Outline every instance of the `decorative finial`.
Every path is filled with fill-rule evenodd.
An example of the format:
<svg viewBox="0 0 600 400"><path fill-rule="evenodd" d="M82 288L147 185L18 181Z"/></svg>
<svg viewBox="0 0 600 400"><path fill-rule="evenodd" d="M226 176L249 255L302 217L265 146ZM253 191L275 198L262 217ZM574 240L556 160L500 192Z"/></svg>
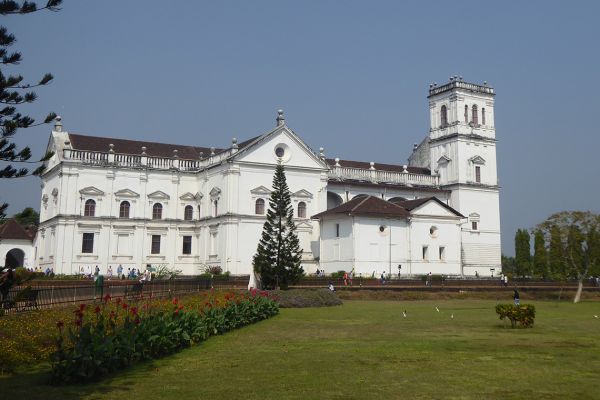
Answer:
<svg viewBox="0 0 600 400"><path fill-rule="evenodd" d="M341 160L339 158L335 158L335 165L336 167L340 167L339 161Z"/></svg>
<svg viewBox="0 0 600 400"><path fill-rule="evenodd" d="M210 155L211 157L215 155L215 147L210 147Z"/></svg>
<svg viewBox="0 0 600 400"><path fill-rule="evenodd" d="M374 162L370 162L370 170L375 170L375 166L374 168L375 163Z"/></svg>
<svg viewBox="0 0 600 400"><path fill-rule="evenodd" d="M109 153L112 153L110 154L114 153L114 144L110 143L109 146Z"/></svg>
<svg viewBox="0 0 600 400"><path fill-rule="evenodd" d="M234 149L238 149L237 138L233 137L235 138L232 138L232 148Z"/></svg>
<svg viewBox="0 0 600 400"><path fill-rule="evenodd" d="M408 173L407 166L408 165L403 165L403 167L402 165L403 169L402 173Z"/></svg>
<svg viewBox="0 0 600 400"><path fill-rule="evenodd" d="M416 143L414 143L413 146L413 151L414 151L418 148L418 144Z"/></svg>
<svg viewBox="0 0 600 400"><path fill-rule="evenodd" d="M199 152L199 160L202 160L203 158L204 153L203 152Z"/></svg>
<svg viewBox="0 0 600 400"><path fill-rule="evenodd" d="M281 126L285 124L284 111L281 109L280 109L276 111L278 115L276 119L277 125L275 126Z"/></svg>
<svg viewBox="0 0 600 400"><path fill-rule="evenodd" d="M319 150L319 157L322 159L326 158L325 157L325 152L324 154L325 149L322 147L320 147Z"/></svg>
<svg viewBox="0 0 600 400"><path fill-rule="evenodd" d="M178 151L179 150L175 149L173 151L173 158L177 158L179 157L178 155Z"/></svg>
<svg viewBox="0 0 600 400"><path fill-rule="evenodd" d="M55 118L54 131L58 132L62 132L62 128L63 126L61 120L62 122L62 117L60 116L56 116Z"/></svg>
<svg viewBox="0 0 600 400"><path fill-rule="evenodd" d="M485 86L487 86L488 83L486 82L488 81L484 81L483 84Z"/></svg>
<svg viewBox="0 0 600 400"><path fill-rule="evenodd" d="M146 146L142 146L141 149L142 153L141 154L142 156L146 156L147 155L146 150L147 150Z"/></svg>

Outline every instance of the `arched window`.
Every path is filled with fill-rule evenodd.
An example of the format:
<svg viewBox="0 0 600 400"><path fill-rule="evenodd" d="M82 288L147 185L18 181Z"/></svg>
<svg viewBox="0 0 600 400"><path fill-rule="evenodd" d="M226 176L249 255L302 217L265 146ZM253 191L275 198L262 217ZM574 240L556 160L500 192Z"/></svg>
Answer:
<svg viewBox="0 0 600 400"><path fill-rule="evenodd" d="M485 125L486 124L485 113L485 108L482 108L482 125Z"/></svg>
<svg viewBox="0 0 600 400"><path fill-rule="evenodd" d="M157 220L163 219L162 218L162 212L163 208L162 204L158 203L157 203L153 205L152 219Z"/></svg>
<svg viewBox="0 0 600 400"><path fill-rule="evenodd" d="M468 117L468 105L465 105L464 114L464 122L467 123L469 122Z"/></svg>
<svg viewBox="0 0 600 400"><path fill-rule="evenodd" d="M95 209L96 203L94 200L90 199L85 202L84 212L84 216L88 216L92 217L95 216Z"/></svg>
<svg viewBox="0 0 600 400"><path fill-rule="evenodd" d="M255 203L255 214L259 215L263 215L265 212L265 203L264 199L257 199Z"/></svg>
<svg viewBox="0 0 600 400"><path fill-rule="evenodd" d="M127 201L123 201L120 203L119 216L121 218L129 218L130 216L130 203Z"/></svg>
<svg viewBox="0 0 600 400"><path fill-rule="evenodd" d="M191 221L193 218L193 208L191 205L187 205L184 210L184 220L189 221Z"/></svg>
<svg viewBox="0 0 600 400"><path fill-rule="evenodd" d="M478 125L478 114L477 105L473 105L472 108L472 121L473 125Z"/></svg>
<svg viewBox="0 0 600 400"><path fill-rule="evenodd" d="M298 218L306 218L306 203L304 202L299 202L298 205Z"/></svg>
<svg viewBox="0 0 600 400"><path fill-rule="evenodd" d="M445 105L442 105L441 110L441 125L442 127L446 127L447 125L447 109Z"/></svg>

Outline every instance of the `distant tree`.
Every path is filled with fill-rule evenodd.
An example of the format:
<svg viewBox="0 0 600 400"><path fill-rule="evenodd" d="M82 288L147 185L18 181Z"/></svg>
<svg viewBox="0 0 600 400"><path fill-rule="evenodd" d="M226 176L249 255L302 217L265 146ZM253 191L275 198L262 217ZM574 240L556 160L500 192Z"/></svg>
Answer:
<svg viewBox="0 0 600 400"><path fill-rule="evenodd" d="M515 255L516 275L523 277L531 275L531 258L530 235L526 229L518 229L515 235Z"/></svg>
<svg viewBox="0 0 600 400"><path fill-rule="evenodd" d="M19 223L24 226L32 225L39 226L39 213L32 208L28 207L19 213L18 213L13 216Z"/></svg>
<svg viewBox="0 0 600 400"><path fill-rule="evenodd" d="M547 250L545 244L545 240L543 232L538 229L534 231L534 245L533 268L533 275L536 277L540 277L546 279L548 276L548 257Z"/></svg>
<svg viewBox="0 0 600 400"><path fill-rule="evenodd" d="M574 299L574 303L580 302L583 285L583 281L593 274L598 274L600 267L600 215L589 212L572 211L565 211L554 214L536 228L544 232L545 237L551 237L553 230L555 236L559 233L562 260L566 271L566 276L575 278L578 282L578 288Z"/></svg>
<svg viewBox="0 0 600 400"><path fill-rule="evenodd" d="M47 72L37 83L26 83L21 75L10 73L6 74L6 68L20 64L22 60L21 53L17 52L9 52L9 48L16 42L15 36L7 31L6 27L0 25L0 161L3 165L0 169L0 178L18 178L30 175L40 175L44 169L44 165L39 165L31 174L28 168L16 168L10 163L31 163L38 164L52 157L51 153L45 155L37 161L29 161L32 155L29 147L18 149L15 143L11 140L20 128L27 128L51 122L56 116L55 112L48 114L42 123L35 123L34 119L18 111L17 106L34 102L38 97L31 89L49 84L53 80L53 76ZM20 2L9 0L0 0L0 15L26 14L45 9L52 11L58 11L62 0L48 0L44 6L39 8L35 1L24 1ZM0 220L4 218L8 204L0 202Z"/></svg>
<svg viewBox="0 0 600 400"><path fill-rule="evenodd" d="M277 287L286 288L300 279L304 272L300 264L302 251L300 247L295 225L293 219L293 209L291 203L290 193L287 183L283 165L279 163L276 168L273 180L273 189L270 199L266 222L264 223L262 235L258 245L257 252L252 260L255 273L259 276L262 287L268 289L273 289Z"/></svg>
<svg viewBox="0 0 600 400"><path fill-rule="evenodd" d="M567 269L565 265L565 260L564 247L562 241L560 228L555 225L549 226L549 232L544 232L549 242L548 251L548 263L549 273L552 278L556 280L565 280L568 278L567 273Z"/></svg>
<svg viewBox="0 0 600 400"><path fill-rule="evenodd" d="M514 257L506 256L502 254L501 257L502 273L506 275L515 275L516 273L516 264L515 259Z"/></svg>

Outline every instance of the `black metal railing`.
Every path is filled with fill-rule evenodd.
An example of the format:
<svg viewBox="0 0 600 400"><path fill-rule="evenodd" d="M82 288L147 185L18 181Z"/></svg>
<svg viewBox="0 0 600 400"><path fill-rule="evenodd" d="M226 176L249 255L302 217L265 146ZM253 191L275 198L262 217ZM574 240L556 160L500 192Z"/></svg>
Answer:
<svg viewBox="0 0 600 400"><path fill-rule="evenodd" d="M5 314L36 309L49 308L62 305L99 301L105 296L109 295L113 298L122 298L126 299L168 297L177 296L194 293L212 288L219 289L239 289L244 282L236 277L208 278L184 279L145 282L129 281L105 281L103 285L96 285L92 282L85 282L67 285L59 281L53 282L30 282L28 286L15 287L10 290L5 298L0 300L0 315Z"/></svg>

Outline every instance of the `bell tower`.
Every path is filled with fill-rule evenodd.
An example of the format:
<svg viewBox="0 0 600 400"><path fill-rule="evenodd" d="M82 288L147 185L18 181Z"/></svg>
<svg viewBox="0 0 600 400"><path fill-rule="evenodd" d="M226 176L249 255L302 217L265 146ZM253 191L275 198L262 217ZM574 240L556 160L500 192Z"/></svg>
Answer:
<svg viewBox="0 0 600 400"><path fill-rule="evenodd" d="M466 218L461 226L462 245L461 254L464 275L474 275L476 270L480 276L499 275L501 266L499 200L499 191L496 160L496 137L494 119L494 107L495 91L486 82L479 84L465 82L461 77L454 76L450 78L448 83L440 86L432 84L429 89L430 128L428 140L431 172L439 175L440 187L451 191L450 205L461 212Z"/></svg>

